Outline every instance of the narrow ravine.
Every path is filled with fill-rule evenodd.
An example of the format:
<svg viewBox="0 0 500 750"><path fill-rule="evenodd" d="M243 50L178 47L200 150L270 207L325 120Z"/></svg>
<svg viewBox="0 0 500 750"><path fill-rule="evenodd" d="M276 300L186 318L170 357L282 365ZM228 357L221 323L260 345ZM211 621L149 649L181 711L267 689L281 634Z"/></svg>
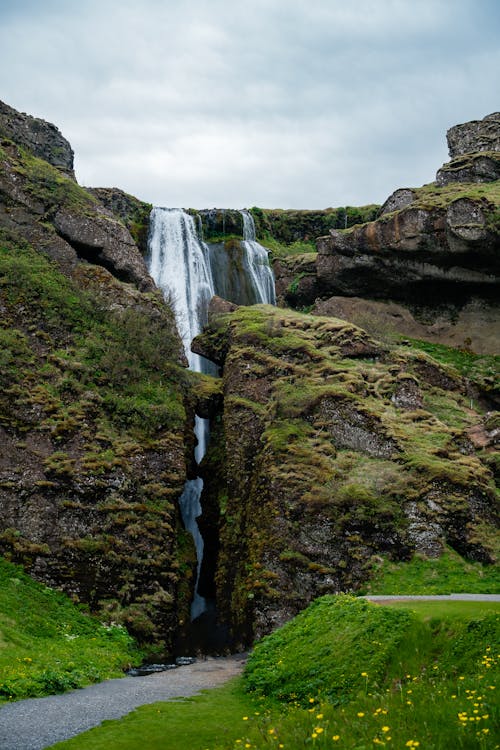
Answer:
<svg viewBox="0 0 500 750"><path fill-rule="evenodd" d="M195 218L181 209L154 208L151 214L148 250L149 272L167 300L172 303L190 369L196 372L216 375L216 368L212 363L191 351L191 342L207 322L210 299L216 294L238 304L275 303L274 277L269 263L267 250L257 242L253 218L247 210L241 210L243 238L239 245L237 258L230 255L224 247L210 248L201 238L201 220L195 223ZM201 501L203 481L200 475L187 480L179 502L184 526L193 536L197 557L197 574L191 610L191 621L195 620L207 610L210 603L197 591L203 557L204 542L197 521L202 512ZM209 421L196 416L194 430L196 438L195 461L198 467L206 452L209 435ZM239 279L232 289L226 284L229 276Z"/></svg>

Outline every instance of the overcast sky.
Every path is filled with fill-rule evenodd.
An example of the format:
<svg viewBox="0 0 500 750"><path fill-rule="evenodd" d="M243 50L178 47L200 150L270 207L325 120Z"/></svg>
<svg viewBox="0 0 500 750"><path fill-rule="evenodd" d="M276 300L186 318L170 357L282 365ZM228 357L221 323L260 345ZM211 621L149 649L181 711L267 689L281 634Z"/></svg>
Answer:
<svg viewBox="0 0 500 750"><path fill-rule="evenodd" d="M15 108L55 123L74 147L77 181L86 186L116 186L156 205L186 207L249 207L314 208L382 202L396 187L421 185L434 179L437 168L448 159L445 132L451 125L482 117L500 108L500 2L494 0L139 0L0 0L0 98Z"/></svg>

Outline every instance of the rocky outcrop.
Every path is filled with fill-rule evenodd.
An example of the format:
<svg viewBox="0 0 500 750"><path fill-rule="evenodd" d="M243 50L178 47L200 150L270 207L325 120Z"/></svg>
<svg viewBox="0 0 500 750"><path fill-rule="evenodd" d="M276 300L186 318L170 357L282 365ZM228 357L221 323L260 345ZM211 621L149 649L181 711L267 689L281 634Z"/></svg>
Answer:
<svg viewBox="0 0 500 750"><path fill-rule="evenodd" d="M500 113L493 113L482 120L470 122L453 127L446 133L451 161L441 167L438 171L436 177L436 185L443 186L455 183L483 183L495 181L500 179Z"/></svg>
<svg viewBox="0 0 500 750"><path fill-rule="evenodd" d="M415 199L415 193L413 190L406 188L401 188L392 193L384 203L380 209L378 215L381 216L405 208L413 203Z"/></svg>
<svg viewBox="0 0 500 750"><path fill-rule="evenodd" d="M183 528L176 500L182 492L192 449L192 408L185 396L187 389L182 348L172 312L150 278L141 253L121 219L69 176L69 156L56 158L52 148L61 136L54 127L5 108L10 131L1 115L0 186L0 554L23 565L38 581L63 589L106 621L123 622L138 639L171 653L188 620L196 563L193 544ZM205 388L207 408L217 398Z"/></svg>
<svg viewBox="0 0 500 750"><path fill-rule="evenodd" d="M425 355L404 347L387 349L358 328L338 319L316 317L263 306L212 313L208 329L194 341L193 348L216 362L222 369L224 402L222 420L216 418L210 447L202 469L205 478L204 517L211 519L210 555L216 562L216 591L220 619L231 627L233 645L246 645L286 621L319 594L357 589L366 579L371 556L384 553L395 559L406 559L414 552L438 556L447 544L472 559L492 560L491 534L495 518L493 474L483 452L476 454L467 430L484 422L480 413L472 410L465 380ZM218 540L213 539L213 527L218 523Z"/></svg>
<svg viewBox="0 0 500 750"><path fill-rule="evenodd" d="M73 151L69 143L62 135L56 126L43 120L17 111L0 100L0 138L6 138L21 146L40 158L74 178L73 163Z"/></svg>
<svg viewBox="0 0 500 750"><path fill-rule="evenodd" d="M500 179L500 152L493 152L489 153L475 153L457 157L441 167L438 171L436 177L436 185L443 186L455 183L482 183L495 181Z"/></svg>
<svg viewBox="0 0 500 750"><path fill-rule="evenodd" d="M287 305L296 308L300 308L308 305L319 296L319 291L316 267L317 253L306 253L273 260L273 272L275 276L275 286L277 299Z"/></svg>
<svg viewBox="0 0 500 750"><path fill-rule="evenodd" d="M316 241L317 254L278 257L274 263L278 299L288 305L325 312L330 308L349 314L348 308L356 317L348 320L364 319L368 328L377 328L369 318L376 306L376 317L389 336L416 335L428 340L462 346L478 353L496 353L500 344L498 335L500 286L500 196L498 179L500 175L500 115L493 114L480 121L453 127L448 135L452 161L439 170L436 183L417 188L396 190L381 207L375 220L346 229L334 228ZM388 309L396 305L405 312L394 316ZM339 303L340 298L356 299L356 304ZM381 311L387 306L387 315Z"/></svg>
<svg viewBox="0 0 500 750"><path fill-rule="evenodd" d="M466 154L485 151L491 151L500 152L500 113L496 112L486 116L482 120L472 121L452 127L447 132L447 139L450 157L453 159L459 156Z"/></svg>
<svg viewBox="0 0 500 750"><path fill-rule="evenodd" d="M70 209L63 208L56 213L53 220L54 228L59 235L74 248L80 258L94 264L101 265L111 271L116 278L128 283L134 284L142 291L151 291L155 288L154 283L148 273L141 255L128 230L120 223L116 221L110 213L97 206L91 215L81 214Z"/></svg>
<svg viewBox="0 0 500 750"><path fill-rule="evenodd" d="M102 265L121 280L134 284L143 291L153 291L154 283L148 273L144 260L128 230L114 215L74 181L48 163L28 153L22 152L11 140L3 140L0 145L0 200L1 226L41 247L69 273L81 261Z"/></svg>
<svg viewBox="0 0 500 750"><path fill-rule="evenodd" d="M87 190L99 200L102 205L110 211L123 222L129 231L144 257L147 255L147 247L149 227L149 221L152 205L134 197L117 188L87 188Z"/></svg>
<svg viewBox="0 0 500 750"><path fill-rule="evenodd" d="M494 205L464 197L450 203L446 209L411 205L371 223L354 228L348 232L331 232L330 237L318 238L317 276L322 291L349 296L366 296L376 299L388 299L411 301L426 305L426 295L431 306L438 288L441 302L466 300L473 295L494 299L500 290L498 274L499 269L500 229L489 222L494 212Z"/></svg>

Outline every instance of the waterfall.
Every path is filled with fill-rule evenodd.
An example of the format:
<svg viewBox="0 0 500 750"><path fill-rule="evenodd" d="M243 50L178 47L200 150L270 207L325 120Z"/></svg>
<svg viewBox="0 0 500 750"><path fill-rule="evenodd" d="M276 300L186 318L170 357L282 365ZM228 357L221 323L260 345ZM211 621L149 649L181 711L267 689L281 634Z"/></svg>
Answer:
<svg viewBox="0 0 500 750"><path fill-rule="evenodd" d="M198 238L193 218L180 209L153 208L150 221L149 250L149 272L164 295L172 303L190 369L196 372L205 372L213 370L211 364L201 356L192 353L190 348L192 339L200 332L207 321L208 305L214 293L214 289L207 248ZM206 600L197 593L198 582L203 554L203 541L196 519L202 512L200 501L203 484L201 477L186 481L179 503L184 526L193 536L197 557L197 575L194 598L191 607L191 619L196 619L206 608ZM195 417L195 433L197 440L195 459L198 465L205 454L209 429L208 420Z"/></svg>
<svg viewBox="0 0 500 750"><path fill-rule="evenodd" d="M204 358L191 352L191 342L207 322L209 301L216 293L238 304L275 303L274 278L268 260L268 251L256 241L254 220L248 211L241 211L243 222L243 239L236 264L222 248L210 249L202 240L201 219L198 215L199 234L196 229L193 217L179 209L154 208L151 214L148 250L150 274L167 299L172 303L190 369L197 372L214 373L215 367ZM203 487L202 477L186 481L179 503L184 526L193 536L197 557L197 575L194 598L191 607L191 619L195 619L207 609L207 602L197 591L203 554L204 543L196 520L202 513L200 500ZM195 459L198 465L205 455L209 431L209 421L196 416L194 430L197 440Z"/></svg>
<svg viewBox="0 0 500 750"><path fill-rule="evenodd" d="M252 215L244 209L241 213L243 220L243 240L242 245L245 251L244 258L244 268L247 272L253 289L254 290L257 303L276 304L274 277L271 269L269 265L268 255L268 251L256 241L255 225Z"/></svg>

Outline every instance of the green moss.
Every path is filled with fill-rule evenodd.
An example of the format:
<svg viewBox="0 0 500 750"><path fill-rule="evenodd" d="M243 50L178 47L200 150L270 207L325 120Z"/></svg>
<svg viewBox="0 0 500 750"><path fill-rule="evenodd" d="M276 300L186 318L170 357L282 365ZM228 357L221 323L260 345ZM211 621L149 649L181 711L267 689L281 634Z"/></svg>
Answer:
<svg viewBox="0 0 500 750"><path fill-rule="evenodd" d="M253 207L251 211L256 225L256 232L260 242L270 249L273 257L280 258L314 251L316 238L327 234L332 229L340 229L373 220L376 216L379 206L373 205L358 207L329 208L322 210L296 210L264 209Z"/></svg>
<svg viewBox="0 0 500 750"><path fill-rule="evenodd" d="M0 549L7 555L30 566L37 557L43 557L53 579L77 592L95 611L127 626L140 640L155 640L158 648L170 649L177 620L189 607L189 599L175 607L172 601L180 581L176 572L178 514L171 501L180 495L184 481L183 439L186 416L183 396L187 387L184 368L178 364L179 344L170 309L145 295L140 309L107 309L101 298L62 275L56 265L25 243L3 236L0 245L0 283L4 310L0 327L3 388L0 398L0 421L12 434L25 435L45 446L37 460L43 476L33 486L24 478L25 491L44 497L55 508L69 538L51 540L51 547L34 543L15 530L0 537ZM15 502L18 489L14 482L8 489ZM152 486L152 471L160 486ZM137 503L126 503L132 496Z"/></svg>
<svg viewBox="0 0 500 750"><path fill-rule="evenodd" d="M214 317L199 342L216 352L224 372L224 417L228 479L220 478L219 497L224 496L225 515L220 518L220 550L217 576L220 608L245 633L251 630L254 613L259 622L269 612L269 621L282 616L281 597L294 612L316 594L333 589L354 590L368 578L367 562L374 553L383 551L396 560L407 560L421 541L414 529L429 524L435 548L447 541L475 559L490 560L495 558L494 527L490 521L495 512L494 465L473 449L466 431L482 419L467 397L467 384L452 363L441 363L426 353L408 346L391 349L379 347L363 331L342 321L257 305ZM398 405L397 393L409 384L415 393L415 407ZM262 568L278 574L278 582L263 580Z"/></svg>
<svg viewBox="0 0 500 750"><path fill-rule="evenodd" d="M435 183L431 183L420 188L414 190L415 197L415 201L414 205L428 210L436 208L446 208L454 201L463 198L474 200L482 201L486 213L500 204L500 187L499 180L487 183L454 183L441 187Z"/></svg>
<svg viewBox="0 0 500 750"><path fill-rule="evenodd" d="M10 168L22 176L25 181L24 188L31 198L40 202L43 206L47 217L64 206L80 213L88 212L93 215L97 200L87 191L78 185L76 181L65 175L59 170L21 147L16 146L8 141L3 141L3 147L0 147L0 159L5 164L10 163ZM8 145L15 150L15 157L11 156L6 147Z"/></svg>

